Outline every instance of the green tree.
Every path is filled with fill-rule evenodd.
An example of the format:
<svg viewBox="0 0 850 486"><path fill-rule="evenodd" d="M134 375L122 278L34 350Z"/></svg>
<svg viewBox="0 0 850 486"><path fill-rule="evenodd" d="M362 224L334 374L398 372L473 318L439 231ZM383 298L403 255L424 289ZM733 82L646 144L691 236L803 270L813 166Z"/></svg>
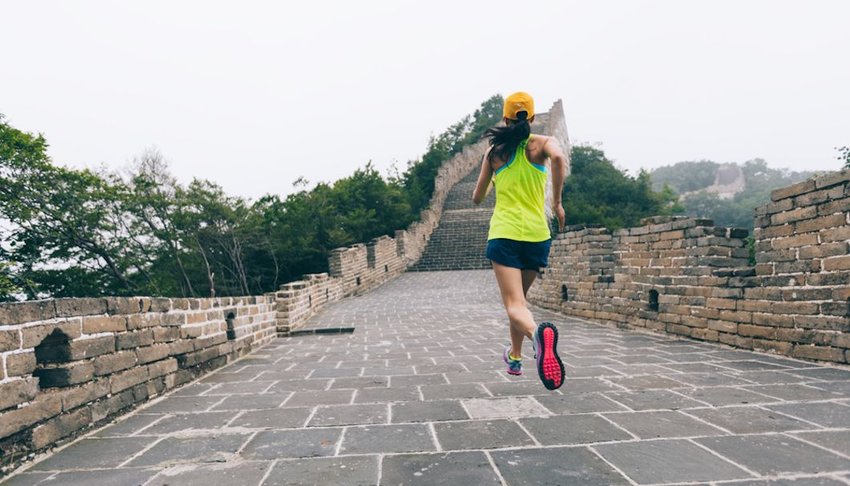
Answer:
<svg viewBox="0 0 850 486"><path fill-rule="evenodd" d="M665 185L670 187L679 194L696 191L706 188L714 184L716 172L719 166L716 162L705 160L700 161L684 162L680 162L674 165L664 166L654 169L651 173L651 178L654 190L662 190Z"/></svg>
<svg viewBox="0 0 850 486"><path fill-rule="evenodd" d="M835 147L838 152L838 156L836 158L843 163L843 169L850 169L850 146L843 146L841 147Z"/></svg>
<svg viewBox="0 0 850 486"><path fill-rule="evenodd" d="M442 163L461 151L464 146L477 142L488 128L496 125L502 118L503 97L496 95L482 103L472 116L467 116L451 126L444 132L437 136L430 139L426 152L419 161L409 161L407 170L402 176L405 194L409 203L412 213L418 217L419 212L426 208L433 194L435 177Z"/></svg>
<svg viewBox="0 0 850 486"><path fill-rule="evenodd" d="M47 144L44 138L19 131L0 118L0 218L10 221L12 230L2 235L7 257L14 261L21 280L33 283L23 289L32 299L40 293L67 295L62 290L66 285L54 278L60 267L76 267L81 286L92 283L97 275L103 292L123 295L135 292L131 276L143 269L128 248L128 235L122 223L120 211L124 188L112 184L98 174L87 170L73 170L54 166L46 154Z"/></svg>
<svg viewBox="0 0 850 486"><path fill-rule="evenodd" d="M637 177L631 177L616 168L600 149L589 146L577 145L571 149L571 174L566 180L563 195L563 203L567 218L567 224L597 224L612 229L639 225L641 218L650 216L671 214L680 210L675 204L675 194L668 188L658 191L653 191L649 174L642 170Z"/></svg>

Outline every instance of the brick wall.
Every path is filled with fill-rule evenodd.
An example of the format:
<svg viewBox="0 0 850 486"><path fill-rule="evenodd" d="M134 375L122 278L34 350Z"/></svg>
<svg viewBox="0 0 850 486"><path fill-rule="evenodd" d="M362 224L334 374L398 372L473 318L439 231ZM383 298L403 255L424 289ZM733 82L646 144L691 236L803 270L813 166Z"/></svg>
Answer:
<svg viewBox="0 0 850 486"><path fill-rule="evenodd" d="M101 422L236 358L269 341L275 334L275 298L271 295L258 297L201 299L126 298L59 299L0 305L0 467L8 467L32 452L43 449L96 423Z"/></svg>
<svg viewBox="0 0 850 486"><path fill-rule="evenodd" d="M715 227L711 221L693 218L649 218L643 226L612 232L604 228L572 227L553 241L547 275L529 292L531 302L572 315L624 326L639 327L723 343L747 349L770 350L794 357L844 363L850 362L850 194L850 170L826 175L772 192L772 202L756 210L755 229L756 267L749 267L745 230Z"/></svg>

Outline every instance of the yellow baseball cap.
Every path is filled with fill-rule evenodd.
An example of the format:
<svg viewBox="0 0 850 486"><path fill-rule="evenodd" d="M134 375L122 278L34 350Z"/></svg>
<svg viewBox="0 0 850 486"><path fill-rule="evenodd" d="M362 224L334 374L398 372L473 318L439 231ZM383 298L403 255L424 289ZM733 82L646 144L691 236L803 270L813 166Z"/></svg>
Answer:
<svg viewBox="0 0 850 486"><path fill-rule="evenodd" d="M527 120L531 120L534 115L534 102L532 97L528 93L522 92L515 92L505 99L503 111L503 116L508 119L517 120L517 113L524 111L527 112Z"/></svg>

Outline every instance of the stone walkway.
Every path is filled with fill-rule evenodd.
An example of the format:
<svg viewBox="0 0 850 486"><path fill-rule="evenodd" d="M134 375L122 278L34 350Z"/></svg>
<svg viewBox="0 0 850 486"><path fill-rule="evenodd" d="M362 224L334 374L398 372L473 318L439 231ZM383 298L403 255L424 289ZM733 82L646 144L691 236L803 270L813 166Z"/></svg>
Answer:
<svg viewBox="0 0 850 486"><path fill-rule="evenodd" d="M147 485L420 484L478 485L493 484L773 484L816 485L850 484L850 371L663 336L617 330L535 310L536 318L554 321L561 330L561 352L567 366L568 381L557 393L544 390L531 366L523 377L511 377L502 372L501 354L507 338L506 322L491 271L409 273L369 294L339 302L314 319L316 326L357 326L353 334L303 336L277 340L252 355L144 407L115 424L93 433L11 477L4 485L143 484Z"/></svg>

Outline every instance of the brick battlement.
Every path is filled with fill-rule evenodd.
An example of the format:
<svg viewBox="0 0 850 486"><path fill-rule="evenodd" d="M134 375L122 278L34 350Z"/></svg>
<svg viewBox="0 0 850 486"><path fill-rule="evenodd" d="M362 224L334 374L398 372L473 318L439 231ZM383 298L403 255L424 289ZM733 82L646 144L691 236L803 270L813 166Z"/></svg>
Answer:
<svg viewBox="0 0 850 486"><path fill-rule="evenodd" d="M531 302L572 315L623 326L641 327L749 349L770 350L793 357L845 363L850 360L850 185L850 170L811 179L773 192L771 203L756 209L754 238L756 266L748 266L747 230L714 227L712 221L693 218L649 218L642 226L612 232L604 228L572 227L553 241L549 267L544 278L529 291Z"/></svg>
<svg viewBox="0 0 850 486"><path fill-rule="evenodd" d="M95 423L103 422L131 408L227 363L266 343L276 335L275 297L268 295L256 297L207 299L120 298L57 299L0 305L0 459L0 468L16 463L32 452L45 448Z"/></svg>

